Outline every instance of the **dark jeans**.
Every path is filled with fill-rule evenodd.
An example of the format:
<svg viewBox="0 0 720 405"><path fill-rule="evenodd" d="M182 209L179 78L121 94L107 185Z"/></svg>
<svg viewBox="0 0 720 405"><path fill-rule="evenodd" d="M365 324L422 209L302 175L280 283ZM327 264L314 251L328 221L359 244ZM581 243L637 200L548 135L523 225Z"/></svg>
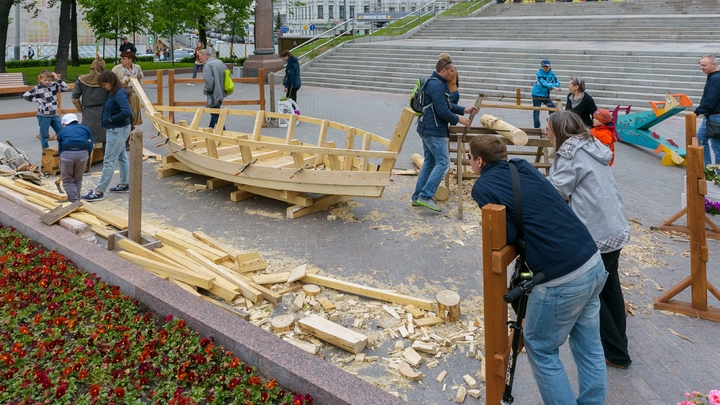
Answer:
<svg viewBox="0 0 720 405"><path fill-rule="evenodd" d="M219 114L211 114L211 119L209 124L209 128L213 128L214 129L217 123L219 118ZM222 103L222 99L221 101L219 101L217 105L216 105L211 108L221 108ZM223 126L223 130L226 130L225 126Z"/></svg>
<svg viewBox="0 0 720 405"><path fill-rule="evenodd" d="M60 168L62 181L67 197L70 202L74 202L79 200L81 195L81 190L83 175L87 166L87 162L89 158L89 152L86 150L67 150L60 153Z"/></svg>
<svg viewBox="0 0 720 405"><path fill-rule="evenodd" d="M608 361L614 364L622 366L628 366L632 363L628 351L628 339L626 333L626 318L625 305L618 273L620 250L601 254L602 259L606 270L609 274L604 287L599 297L601 305L600 310L600 334L605 356Z"/></svg>
<svg viewBox="0 0 720 405"><path fill-rule="evenodd" d="M533 96L533 107L539 107L543 104L550 108L555 108L556 106L552 100L548 97L543 97ZM533 113L534 128L541 128L539 116L540 116L540 110L534 110ZM552 114L551 110L548 114Z"/></svg>
<svg viewBox="0 0 720 405"><path fill-rule="evenodd" d="M291 99L297 103L298 102L297 98L297 94L298 88L289 88L287 92L286 93L286 97L290 99Z"/></svg>

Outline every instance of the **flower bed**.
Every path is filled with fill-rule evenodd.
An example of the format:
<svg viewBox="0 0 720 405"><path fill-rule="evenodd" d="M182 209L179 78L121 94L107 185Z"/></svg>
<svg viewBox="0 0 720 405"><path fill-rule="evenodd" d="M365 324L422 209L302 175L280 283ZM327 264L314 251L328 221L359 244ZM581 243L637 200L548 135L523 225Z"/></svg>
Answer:
<svg viewBox="0 0 720 405"><path fill-rule="evenodd" d="M0 404L33 404L37 403L110 404L140 403L171 404L282 404L303 405L313 403L312 396L291 393L276 384L275 380L263 381L256 373L256 368L241 363L233 354L214 345L212 337L202 337L185 326L185 322L168 316L163 319L142 309L142 305L121 293L118 287L109 285L79 269L57 252L46 251L12 229L0 226L0 364Z"/></svg>

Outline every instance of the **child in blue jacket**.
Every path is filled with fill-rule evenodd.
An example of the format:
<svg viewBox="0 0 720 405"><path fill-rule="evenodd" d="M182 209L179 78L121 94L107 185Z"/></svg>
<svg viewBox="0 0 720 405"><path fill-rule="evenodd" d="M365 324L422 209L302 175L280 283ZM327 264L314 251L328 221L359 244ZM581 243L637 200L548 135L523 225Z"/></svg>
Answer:
<svg viewBox="0 0 720 405"><path fill-rule="evenodd" d="M532 89L533 107L539 107L543 104L550 108L555 108L556 106L554 102L550 99L550 90L560 91L561 84L552 70L551 65L549 60L546 59L541 61L541 67L536 74L536 80ZM533 111L534 128L541 128L539 117L540 113L538 109Z"/></svg>

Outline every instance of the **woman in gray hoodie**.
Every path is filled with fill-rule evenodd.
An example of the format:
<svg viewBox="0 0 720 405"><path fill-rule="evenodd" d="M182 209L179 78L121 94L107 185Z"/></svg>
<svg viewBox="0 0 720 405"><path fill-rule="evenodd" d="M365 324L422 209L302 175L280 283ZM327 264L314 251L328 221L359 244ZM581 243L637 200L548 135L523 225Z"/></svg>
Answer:
<svg viewBox="0 0 720 405"><path fill-rule="evenodd" d="M587 227L600 251L606 270L609 274L605 285L600 295L601 306L600 313L601 338L607 365L627 369L631 363L626 332L625 306L618 273L618 263L621 250L630 239L630 230L620 194L608 165L612 157L612 152L592 135L578 115L570 111L562 111L549 116L547 127L547 135L554 142L556 151L549 179L580 219Z"/></svg>

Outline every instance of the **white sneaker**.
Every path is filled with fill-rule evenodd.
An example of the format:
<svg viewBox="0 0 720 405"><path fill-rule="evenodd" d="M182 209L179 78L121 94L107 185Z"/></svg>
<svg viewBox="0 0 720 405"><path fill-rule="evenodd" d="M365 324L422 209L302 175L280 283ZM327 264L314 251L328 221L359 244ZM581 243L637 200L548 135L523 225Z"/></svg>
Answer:
<svg viewBox="0 0 720 405"><path fill-rule="evenodd" d="M194 83L187 83L188 86L194 86Z"/></svg>

